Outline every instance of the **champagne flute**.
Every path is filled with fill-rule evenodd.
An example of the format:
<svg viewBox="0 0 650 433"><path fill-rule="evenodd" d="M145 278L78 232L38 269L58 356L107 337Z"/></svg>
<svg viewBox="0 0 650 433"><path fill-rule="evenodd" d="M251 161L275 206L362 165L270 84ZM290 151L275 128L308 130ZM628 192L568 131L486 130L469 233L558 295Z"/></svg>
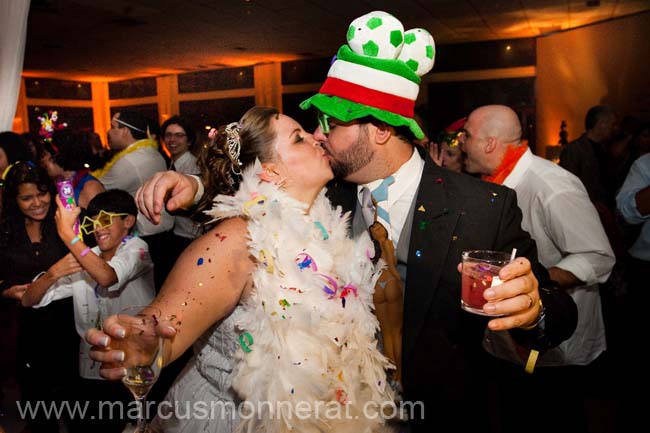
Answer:
<svg viewBox="0 0 650 433"><path fill-rule="evenodd" d="M125 338L118 341L119 349L125 352L125 359L122 364L126 371L126 375L121 379L125 386L130 390L139 406L138 421L135 433L145 433L147 426L145 410L146 396L158 378L163 364L162 355L162 338L158 336L156 330L161 314L160 310L147 306L130 306L122 310L118 315L118 322L126 331Z"/></svg>

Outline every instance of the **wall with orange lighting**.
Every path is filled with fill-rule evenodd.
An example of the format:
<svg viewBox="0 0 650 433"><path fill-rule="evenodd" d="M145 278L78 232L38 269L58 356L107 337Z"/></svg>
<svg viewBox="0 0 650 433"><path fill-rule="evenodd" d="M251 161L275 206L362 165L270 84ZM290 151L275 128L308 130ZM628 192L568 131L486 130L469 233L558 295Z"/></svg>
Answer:
<svg viewBox="0 0 650 433"><path fill-rule="evenodd" d="M536 91L537 129L538 148L543 156L542 147L558 143L561 120L566 120L570 141L580 136L584 130L584 117L590 107L600 104L610 104L623 116L628 114L650 120L650 13L645 13L543 37L537 39Z"/></svg>

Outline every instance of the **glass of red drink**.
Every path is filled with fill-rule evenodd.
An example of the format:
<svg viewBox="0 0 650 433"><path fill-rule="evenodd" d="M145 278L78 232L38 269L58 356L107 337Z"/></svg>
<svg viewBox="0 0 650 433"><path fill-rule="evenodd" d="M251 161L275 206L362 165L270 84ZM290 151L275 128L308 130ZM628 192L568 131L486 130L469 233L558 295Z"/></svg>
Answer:
<svg viewBox="0 0 650 433"><path fill-rule="evenodd" d="M462 252L462 277L461 308L469 312L482 315L489 316L483 309L486 301L483 295L484 291L490 287L494 287L502 283L498 276L500 269L511 261L511 254L503 252L484 250L473 250Z"/></svg>

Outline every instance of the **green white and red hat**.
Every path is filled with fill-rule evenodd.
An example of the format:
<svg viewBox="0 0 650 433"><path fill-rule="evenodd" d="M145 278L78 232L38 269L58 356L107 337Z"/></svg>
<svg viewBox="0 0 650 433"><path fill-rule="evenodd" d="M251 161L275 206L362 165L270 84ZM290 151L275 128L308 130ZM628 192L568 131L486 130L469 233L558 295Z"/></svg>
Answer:
<svg viewBox="0 0 650 433"><path fill-rule="evenodd" d="M425 136L414 117L414 109L421 81L420 77L432 69L435 58L435 44L432 36L428 31L418 28L405 31L401 22L391 15L382 11L374 11L354 20L348 29L347 38L348 43L340 48L329 70L327 78L317 94L302 102L300 106L304 110L313 106L325 114L344 122L371 116L394 127L407 126L417 139Z"/></svg>

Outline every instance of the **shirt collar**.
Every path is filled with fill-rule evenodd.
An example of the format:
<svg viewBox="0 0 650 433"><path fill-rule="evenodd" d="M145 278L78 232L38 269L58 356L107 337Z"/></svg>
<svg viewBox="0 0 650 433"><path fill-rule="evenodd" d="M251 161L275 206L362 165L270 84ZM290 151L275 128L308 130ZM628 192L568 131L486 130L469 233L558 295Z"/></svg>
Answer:
<svg viewBox="0 0 650 433"><path fill-rule="evenodd" d="M186 161L189 159L191 154L189 150L187 151L186 151L175 161L171 160L170 165L173 164L176 166L181 165Z"/></svg>
<svg viewBox="0 0 650 433"><path fill-rule="evenodd" d="M515 188L522 180L526 172L533 162L534 156L529 147L521 157L514 168L511 172L506 178L503 182L503 185L511 188Z"/></svg>
<svg viewBox="0 0 650 433"><path fill-rule="evenodd" d="M412 154L409 160L404 163L396 172L392 174L394 181L388 189L388 198L387 203L382 207L389 209L405 192L410 190L411 183L418 181L424 165L424 161L418 152L413 148ZM371 182L357 186L358 199L361 201L363 188L366 187L372 191L380 185L384 179L377 179Z"/></svg>

